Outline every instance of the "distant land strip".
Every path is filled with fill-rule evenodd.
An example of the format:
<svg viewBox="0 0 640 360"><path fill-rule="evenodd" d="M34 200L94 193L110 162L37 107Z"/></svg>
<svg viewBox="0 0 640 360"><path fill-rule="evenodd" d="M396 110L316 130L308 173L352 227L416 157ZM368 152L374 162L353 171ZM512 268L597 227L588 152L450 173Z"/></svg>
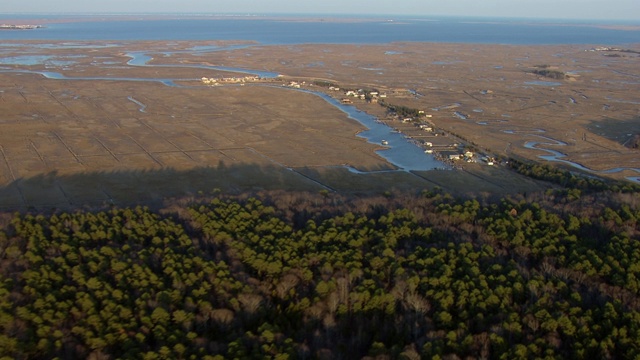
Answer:
<svg viewBox="0 0 640 360"><path fill-rule="evenodd" d="M29 24L22 25L4 24L0 24L0 30L26 30L42 28L44 27L41 25L27 25Z"/></svg>

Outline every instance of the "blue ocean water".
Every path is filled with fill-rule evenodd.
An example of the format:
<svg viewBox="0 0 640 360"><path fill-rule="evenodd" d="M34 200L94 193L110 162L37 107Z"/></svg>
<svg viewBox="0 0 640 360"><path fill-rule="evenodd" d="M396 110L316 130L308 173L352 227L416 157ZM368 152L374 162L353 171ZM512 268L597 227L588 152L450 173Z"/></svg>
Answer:
<svg viewBox="0 0 640 360"><path fill-rule="evenodd" d="M562 24L539 21L454 18L420 18L368 19L364 21L298 21L294 19L193 18L177 19L143 19L139 20L112 20L63 22L47 24L45 28L19 31L0 30L0 40L59 40L74 41L113 40L117 41L140 40L250 40L265 44L336 43L361 44L384 43L403 41L422 42L478 43L529 45L558 44L587 44L620 45L640 42L640 30L629 29L625 30L595 25L585 25L575 22Z"/></svg>

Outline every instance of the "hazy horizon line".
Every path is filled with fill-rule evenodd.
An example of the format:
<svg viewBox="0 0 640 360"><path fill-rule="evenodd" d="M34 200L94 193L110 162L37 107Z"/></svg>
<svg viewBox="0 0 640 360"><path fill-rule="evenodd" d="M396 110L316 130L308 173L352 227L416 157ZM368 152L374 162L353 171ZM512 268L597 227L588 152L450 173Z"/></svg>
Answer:
<svg viewBox="0 0 640 360"><path fill-rule="evenodd" d="M68 12L7 12L3 16L85 16L89 17L94 16L189 16L193 17L210 16L233 17L296 17L300 18L319 17L346 18L357 18L364 19L371 18L393 20L399 18L405 19L409 18L418 19L437 19L441 18L460 19L494 20L511 21L546 21L576 23L585 22L602 24L605 23L627 23L640 24L640 19L600 19L578 18L542 17L510 16L485 16L463 15L441 14L389 14L367 13L353 13L349 14L341 13L289 13L285 12L261 13L227 12L125 12Z"/></svg>

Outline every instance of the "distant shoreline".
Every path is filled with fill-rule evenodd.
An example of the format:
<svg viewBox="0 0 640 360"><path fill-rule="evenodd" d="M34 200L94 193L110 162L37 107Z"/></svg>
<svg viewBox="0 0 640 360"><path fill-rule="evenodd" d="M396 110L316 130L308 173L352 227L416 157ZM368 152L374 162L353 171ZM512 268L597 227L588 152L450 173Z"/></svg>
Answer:
<svg viewBox="0 0 640 360"><path fill-rule="evenodd" d="M80 22L131 21L192 19L207 20L264 20L294 22L359 23L384 21L402 23L403 20L440 21L458 21L470 23L503 24L542 25L590 27L614 30L631 31L640 31L640 22L621 21L617 20L570 20L534 18L499 18L477 17L437 16L368 15L304 14L64 14L60 14L22 14L4 15L0 20L0 24L11 24L18 20L24 23L35 24L27 26L36 26L44 24Z"/></svg>
<svg viewBox="0 0 640 360"><path fill-rule="evenodd" d="M17 25L11 24L0 24L0 30L30 30L34 29L43 28L43 26L41 25L21 24Z"/></svg>

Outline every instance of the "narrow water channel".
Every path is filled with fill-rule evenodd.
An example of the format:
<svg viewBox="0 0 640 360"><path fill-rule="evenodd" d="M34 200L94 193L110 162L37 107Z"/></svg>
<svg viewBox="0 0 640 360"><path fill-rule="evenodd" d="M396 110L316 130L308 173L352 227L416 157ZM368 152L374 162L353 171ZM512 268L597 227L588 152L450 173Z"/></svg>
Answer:
<svg viewBox="0 0 640 360"><path fill-rule="evenodd" d="M555 162L560 162L589 173L600 174L611 174L626 171L632 171L640 174L640 168L631 168L619 167L602 170L595 170L584 166L578 163L564 159L567 155L558 151L547 148L547 146L566 146L567 144L561 141L544 136L538 135L531 135L542 139L545 141L529 141L524 144L525 148L539 150L547 152L550 155L539 155L538 157L545 160ZM640 183L640 177L634 176L626 177L629 181Z"/></svg>

